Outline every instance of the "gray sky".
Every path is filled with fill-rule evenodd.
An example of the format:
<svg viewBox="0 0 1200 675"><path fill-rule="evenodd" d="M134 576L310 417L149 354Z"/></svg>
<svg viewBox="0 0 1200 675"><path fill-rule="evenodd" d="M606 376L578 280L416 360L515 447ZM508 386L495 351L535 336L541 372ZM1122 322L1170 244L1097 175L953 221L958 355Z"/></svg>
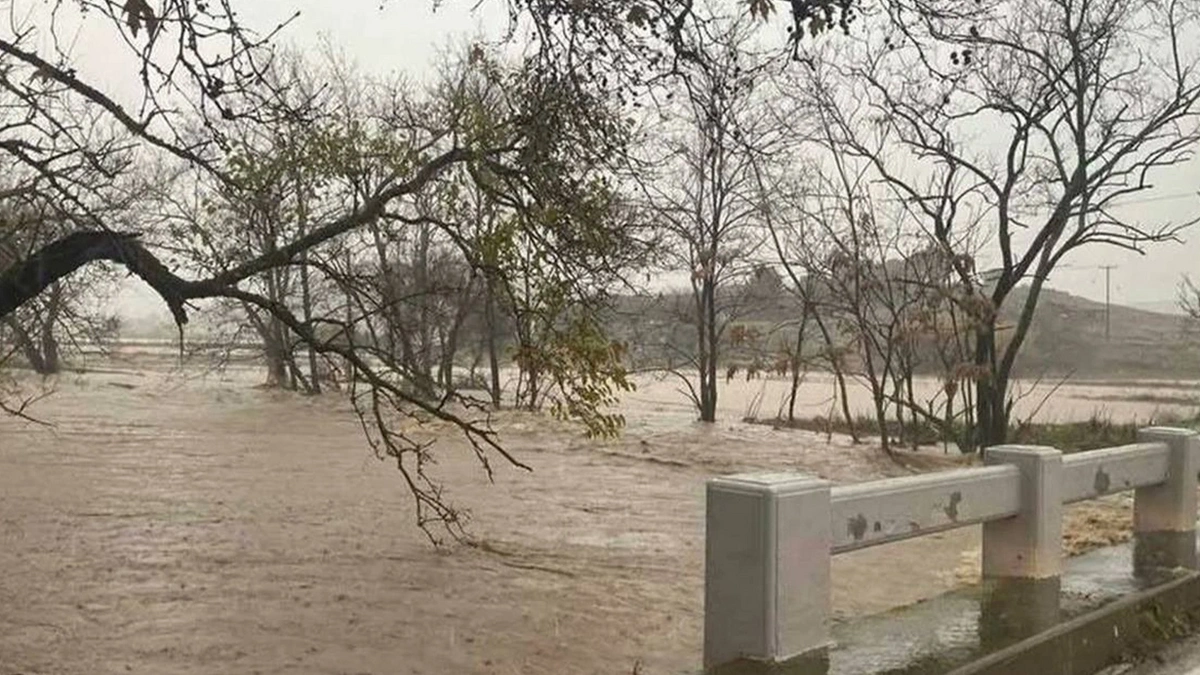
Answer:
<svg viewBox="0 0 1200 675"><path fill-rule="evenodd" d="M259 0L240 2L247 24L269 28L299 9L302 15L283 32L283 40L301 47L315 46L324 35L369 73L404 72L418 80L430 75L441 48L482 32L495 36L504 27L503 0L483 0L480 10L471 11L474 0L446 0L435 12L432 0L340 0ZM1113 302L1170 310L1183 274L1191 273L1200 279L1200 230L1184 234L1185 242L1156 245L1143 256L1110 248L1088 248L1068 258L1049 284L1053 287L1096 300L1104 300L1105 290L1103 265L1113 265L1111 280ZM1193 159L1189 164L1162 171L1152 179L1156 188L1127 199L1127 212L1146 225L1171 221L1182 222L1200 214L1200 159ZM170 315L152 293L130 281L115 303L124 314L141 315L152 313L165 319ZM88 59L108 83L117 83L129 66L103 59ZM79 54L101 53L103 36L82 35L79 41Z"/></svg>

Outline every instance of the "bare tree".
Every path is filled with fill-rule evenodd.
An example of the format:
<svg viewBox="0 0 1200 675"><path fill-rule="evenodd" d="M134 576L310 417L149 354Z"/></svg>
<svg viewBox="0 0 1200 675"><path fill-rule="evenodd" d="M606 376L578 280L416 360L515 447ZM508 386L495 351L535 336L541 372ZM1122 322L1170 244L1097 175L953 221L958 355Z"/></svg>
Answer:
<svg viewBox="0 0 1200 675"><path fill-rule="evenodd" d="M1200 321L1200 287L1193 282L1190 277L1185 277L1181 283L1179 293L1179 306L1185 313L1189 317L1194 321Z"/></svg>
<svg viewBox="0 0 1200 675"><path fill-rule="evenodd" d="M840 53L814 51L804 92L833 124L836 142L845 152L867 160L913 219L952 264L961 288L960 309L971 319L976 448L1004 442L1012 403L1008 388L1043 286L1057 265L1072 252L1091 245L1110 245L1140 252L1148 244L1172 240L1187 223L1143 225L1111 208L1123 197L1150 187L1154 170L1188 160L1200 136L1196 125L1200 93L1199 57L1188 41L1199 26L1194 5L1176 1L1144 3L1133 0L1025 0L946 8L919 0L889 2L889 38L865 37ZM1006 335L999 334L999 311L1020 283L1030 284L1014 325ZM983 284L974 267L973 246L989 240L988 259L998 262L995 284ZM864 108L845 104L854 97L867 103Z"/></svg>
<svg viewBox="0 0 1200 675"><path fill-rule="evenodd" d="M451 320L440 326L442 387L451 388L452 367L458 348L464 343L470 343L469 349L474 353L468 383L473 387L477 386L475 369L486 356L488 371L485 388L493 408L498 409L502 406L502 387L501 370L507 346L515 340L516 332L513 323L513 310L507 300L504 285L499 280L475 274L460 257L444 257L444 264L436 266L444 275L442 299ZM446 173L439 182L435 193L425 205L443 221L460 223L467 236L477 241L492 241L502 236L507 224L505 210L473 181L468 170L461 168Z"/></svg>
<svg viewBox="0 0 1200 675"><path fill-rule="evenodd" d="M675 270L689 273L690 307L676 313L695 329L695 348L682 354L685 363L698 373L694 386L689 375L676 370L703 421L715 421L719 363L726 331L746 308L746 298L736 292L754 270L754 255L763 242L752 168L756 155L773 156L783 139L761 108L767 63L748 50L753 27L745 17L723 15L710 7L711 15L695 15L690 25L693 46L692 59L680 69L678 87L683 99L677 106L665 101L660 110L666 119L652 134L659 141L647 144L646 152L662 158L637 181L651 217L666 235L667 263Z"/></svg>
<svg viewBox="0 0 1200 675"><path fill-rule="evenodd" d="M221 175L182 166L174 171L174 181L160 179L151 191L160 220L155 226L170 239L169 247L177 263L215 275L257 255L271 254L287 241L306 235L309 218L326 216L335 207L315 193L317 181L328 181L330 172L322 157L326 135L312 108L320 102L311 100L309 81L298 58L278 62L268 73L274 86L294 92L290 97L303 99L302 103L288 103L304 109L302 118L265 127L251 123L231 124L223 131L231 148ZM316 393L319 389L315 354L310 350L307 376L298 358L297 347L281 319L247 301L224 303L225 308L237 317L235 332L244 327L259 337L267 371L267 385ZM297 264L266 269L246 280L246 287L264 295L270 302L298 308L305 323L312 320L313 309L308 260L310 250L297 254ZM170 175L169 167L155 166L153 172Z"/></svg>

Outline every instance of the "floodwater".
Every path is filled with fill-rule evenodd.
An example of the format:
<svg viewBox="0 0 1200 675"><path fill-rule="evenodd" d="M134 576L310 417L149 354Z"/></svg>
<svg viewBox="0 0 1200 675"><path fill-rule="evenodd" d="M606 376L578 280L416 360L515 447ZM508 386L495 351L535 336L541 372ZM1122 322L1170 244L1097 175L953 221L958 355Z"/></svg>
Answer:
<svg viewBox="0 0 1200 675"><path fill-rule="evenodd" d="M352 413L336 394L307 398L253 388L261 372L236 368L222 376L119 357L92 373L57 377L54 394L33 409L51 428L0 416L0 636L0 673L51 674L172 673L694 673L702 653L703 482L711 476L749 470L800 470L845 483L962 463L958 457L924 453L906 468L883 458L872 446L738 422L760 390L764 403L787 388L783 380L729 383L717 425L699 425L671 382L647 379L623 404L629 427L619 440L587 440L574 428L537 415L505 412L495 420L505 446L535 470L531 473L502 466L490 485L464 443L449 432L437 444L435 474L449 486L449 499L472 512L471 534L486 546L433 549L414 525L412 506L397 471L370 454ZM838 556L834 571L836 617L861 616L934 596L972 579L977 569L978 527ZM1150 415L1161 405L1136 408L1085 398L1121 391L1107 386L1078 387L1079 408L1067 402L1049 412L1067 417L1106 406L1114 414ZM1128 505L1118 499L1071 513L1078 530L1098 522L1128 523ZM826 388L817 382L803 405L817 406Z"/></svg>
<svg viewBox="0 0 1200 675"><path fill-rule="evenodd" d="M1194 415L1200 408L1200 382L1147 380L1113 381L1047 379L1036 381L1017 381L1013 383L1014 419L1047 422L1083 421L1095 418L1118 421L1155 419L1163 415ZM747 381L741 376L727 382L722 381L718 399L718 416L737 421L749 416L770 419L786 413L791 379L778 377ZM626 397L624 408L641 411L649 410L662 414L690 415L689 402L682 393L680 380L674 376L641 376L637 378L639 389ZM796 416L833 415L840 418L841 409L834 397L834 379L826 373L807 373L797 395ZM848 381L848 396L852 414L873 415L869 389L863 382ZM933 378L916 378L914 387L918 400L931 400L940 391L941 383Z"/></svg>

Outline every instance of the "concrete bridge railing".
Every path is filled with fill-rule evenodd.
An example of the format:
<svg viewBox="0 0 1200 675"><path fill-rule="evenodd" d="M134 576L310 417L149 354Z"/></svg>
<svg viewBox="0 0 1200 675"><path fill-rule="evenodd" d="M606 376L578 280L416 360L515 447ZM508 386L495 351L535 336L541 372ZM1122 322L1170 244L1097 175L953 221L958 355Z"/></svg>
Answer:
<svg viewBox="0 0 1200 675"><path fill-rule="evenodd" d="M1049 447L1001 446L984 451L985 466L843 486L795 473L742 474L711 479L707 486L704 658L706 672L720 672L730 665L760 664L773 673L776 667L821 658L829 642L831 555L975 524L983 524L982 573L985 579L1042 581L1059 579L1062 568L1062 517L1063 505L1128 490L1134 490L1135 568L1196 567L1197 472L1200 467L1200 436L1188 429L1150 428L1139 431L1138 444L1067 455Z"/></svg>

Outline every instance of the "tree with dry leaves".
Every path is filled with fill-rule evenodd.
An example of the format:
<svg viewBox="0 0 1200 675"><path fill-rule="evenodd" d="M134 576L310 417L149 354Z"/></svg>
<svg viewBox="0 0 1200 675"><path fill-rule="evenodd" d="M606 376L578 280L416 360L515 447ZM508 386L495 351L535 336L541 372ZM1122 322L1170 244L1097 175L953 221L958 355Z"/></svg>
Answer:
<svg viewBox="0 0 1200 675"><path fill-rule="evenodd" d="M333 128L327 139L340 167L322 198L332 209L309 213L303 228L289 227L265 250L226 250L210 270L176 263L171 232L138 219L130 225L109 218L83 198L90 188L55 170L64 157L99 157L103 141L65 123L64 107L86 108L108 120L139 162L174 162L224 190L245 191L247 178L237 165L246 128L268 135L298 122L329 117L328 103L301 96L268 76L277 56L267 41L241 26L230 3L180 1L157 8L137 0L118 7L107 3L56 4L0 37L0 84L23 126L0 129L0 151L42 178L58 203L78 204L61 236L0 270L0 318L9 316L82 267L102 260L117 264L158 292L182 330L192 311L204 311L203 299L239 303L283 326L289 339L347 370L348 395L379 458L394 463L413 494L419 524L435 537L435 525L456 536L463 534L464 517L447 500L431 469L435 448L405 432L399 420L414 417L446 421L463 432L482 467L490 474L494 458L528 468L500 445L477 401L448 391L414 392L409 372L376 339L363 339L382 304L365 241L374 227L391 236L420 227L433 228L473 268L507 290L523 265L535 271L534 282L572 311L549 325L544 339L528 346L555 384L557 413L581 420L595 433L613 433L621 422L605 411L622 376L619 346L609 343L590 308L612 282L613 261L625 255L622 221L612 191L604 186L603 170L623 148L623 122L599 92L540 64L539 57L506 63L477 49L431 91L416 91L385 114L362 120L357 129ZM97 22L137 60L141 100L130 108L86 78L59 45L38 40L38 30L61 21ZM425 196L457 169L508 212L504 233L516 248L497 247L499 235L474 232L465 221L423 207ZM334 311L299 312L284 294L273 296L258 285L275 270L302 268L317 282L338 289L345 302ZM485 80L505 105L491 108L463 83ZM351 188L351 178L368 173L372 180ZM197 226L212 237L214 224L199 219Z"/></svg>
<svg viewBox="0 0 1200 675"><path fill-rule="evenodd" d="M834 48L814 50L794 89L812 114L832 121L837 148L867 163L904 211L904 217L951 261L960 290L957 301L972 328L970 385L975 389L974 448L1005 442L1013 402L1009 385L1044 284L1063 260L1083 248L1113 246L1134 251L1172 239L1191 222L1145 224L1112 208L1123 198L1150 188L1157 171L1189 160L1200 139L1200 59L1192 41L1200 27L1200 16L1192 3L1174 0L1146 3L1133 0L1018 0L983 3L960 11L920 0L889 3L890 36L851 38ZM999 316L1018 284L1029 284L1012 326L1001 325ZM993 281L985 281L974 265L977 251L997 266Z"/></svg>

